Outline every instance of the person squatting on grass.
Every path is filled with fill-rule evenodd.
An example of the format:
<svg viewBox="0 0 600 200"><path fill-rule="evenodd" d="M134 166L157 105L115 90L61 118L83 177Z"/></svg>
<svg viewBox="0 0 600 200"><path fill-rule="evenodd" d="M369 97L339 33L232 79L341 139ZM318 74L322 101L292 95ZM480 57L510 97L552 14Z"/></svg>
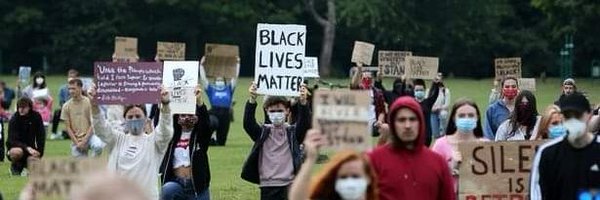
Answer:
<svg viewBox="0 0 600 200"><path fill-rule="evenodd" d="M245 106L244 121L244 129L254 144L243 166L241 177L245 180L252 183L258 184L260 188L260 200L276 200L287 199L289 186L292 182L297 171L299 170L302 158L301 159L300 138L305 138L298 134L305 134L308 128L310 117L308 114L306 86L303 84L300 89L300 107L297 120L295 124L289 124L285 122L290 112L290 107L289 102L285 97L277 96L271 96L266 99L264 106L271 123L259 125L256 121L255 113L257 105L256 100L257 96L256 89L256 84L253 83L249 88L250 97Z"/></svg>
<svg viewBox="0 0 600 200"><path fill-rule="evenodd" d="M28 97L22 97L17 102L17 112L12 117L9 122L7 146L8 152L8 158L11 162L10 170L12 175L20 175L30 161L40 159L43 157L45 148L45 133L42 118L39 113L33 110L33 102Z"/></svg>
<svg viewBox="0 0 600 200"><path fill-rule="evenodd" d="M127 177L141 186L144 190L145 194L151 199L159 199L159 190L158 192L159 177L157 176L161 162L167 150L170 141L173 135L172 118L169 106L169 92L162 88L161 91L161 114L160 121L158 125L151 134L143 134L147 123L151 123L147 118L143 105L129 105L124 110L125 126L124 130L106 122L98 107L94 98L96 94L96 86L92 86L89 93L92 100L92 108L94 133L106 144L106 149L109 153L108 164L108 169L119 174Z"/></svg>

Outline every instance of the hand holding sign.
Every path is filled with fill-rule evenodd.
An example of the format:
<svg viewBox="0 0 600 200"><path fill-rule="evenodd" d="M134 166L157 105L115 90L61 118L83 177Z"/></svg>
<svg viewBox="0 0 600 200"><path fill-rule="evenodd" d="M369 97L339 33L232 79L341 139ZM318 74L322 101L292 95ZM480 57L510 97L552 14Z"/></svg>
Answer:
<svg viewBox="0 0 600 200"><path fill-rule="evenodd" d="M303 83L301 84L300 93L300 102L302 105L306 105L309 91L308 90L306 86L307 85Z"/></svg>
<svg viewBox="0 0 600 200"><path fill-rule="evenodd" d="M255 103L255 101L257 97L257 87L255 82L252 82L250 87L248 91L249 91L250 97L250 101L251 103Z"/></svg>
<svg viewBox="0 0 600 200"><path fill-rule="evenodd" d="M305 153L307 157L307 160L311 160L314 161L317 159L320 147L325 144L325 140L323 137L322 133L317 129L310 129L306 134L306 136L304 142L303 141L304 149Z"/></svg>
<svg viewBox="0 0 600 200"><path fill-rule="evenodd" d="M168 105L170 101L170 97L168 89L167 91L164 87L161 87L161 93L160 91L161 97L161 103L164 105Z"/></svg>
<svg viewBox="0 0 600 200"><path fill-rule="evenodd" d="M196 88L195 93L196 97L196 101L197 105L203 105L202 96L203 98L202 91L202 86L200 85L199 84Z"/></svg>

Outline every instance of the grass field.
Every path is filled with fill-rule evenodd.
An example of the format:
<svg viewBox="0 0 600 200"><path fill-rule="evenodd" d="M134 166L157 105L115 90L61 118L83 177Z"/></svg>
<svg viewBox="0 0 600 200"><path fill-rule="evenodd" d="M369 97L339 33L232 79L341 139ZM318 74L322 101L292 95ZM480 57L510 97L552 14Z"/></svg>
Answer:
<svg viewBox="0 0 600 200"><path fill-rule="evenodd" d="M251 80L250 78L242 78L238 83L238 89L235 94L235 121L232 123L226 147L210 147L209 152L211 173L212 177L210 189L212 200L258 199L259 195L257 186L244 181L240 178L240 173L243 162L252 145L251 141L245 133L242 127L243 107L247 97L247 89ZM491 79L480 80L462 79L447 79L444 84L451 90L451 95L453 100L463 97L468 97L475 100L480 107L482 113L486 111L488 95L491 87ZM9 162L0 163L0 192L9 200L16 199L27 180L25 177L12 177L9 173ZM538 81L536 95L538 104L538 108L540 112L557 98L560 91L560 79L549 79L544 83ZM70 140L47 141L45 157L66 157L70 155ZM578 88L587 91L592 103L600 103L600 80L585 80L577 79ZM58 105L58 89L67 79L63 76L50 76L47 81L53 95L56 99L55 109ZM0 80L4 80L13 88L15 81L15 77L0 76ZM262 119L262 112L257 112L257 119ZM331 81L342 83L348 81L340 79ZM386 80L388 88L392 80Z"/></svg>

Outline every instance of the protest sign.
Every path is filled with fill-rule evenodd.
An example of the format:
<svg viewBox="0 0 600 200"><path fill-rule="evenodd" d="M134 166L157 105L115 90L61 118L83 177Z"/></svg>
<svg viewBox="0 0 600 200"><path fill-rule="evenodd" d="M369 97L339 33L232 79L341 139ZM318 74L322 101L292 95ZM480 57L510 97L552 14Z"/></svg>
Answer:
<svg viewBox="0 0 600 200"><path fill-rule="evenodd" d="M203 66L207 75L205 76L214 78L219 77L223 77L227 79L236 78L237 72L239 53L239 47L235 45L213 44L205 44L205 54Z"/></svg>
<svg viewBox="0 0 600 200"><path fill-rule="evenodd" d="M162 63L154 62L123 63L103 62L96 62L94 65L94 76L96 81L97 93L95 97L99 104L134 104L159 103L160 99L160 92L162 81Z"/></svg>
<svg viewBox="0 0 600 200"><path fill-rule="evenodd" d="M77 191L83 184L84 178L95 172L101 171L106 168L106 161L102 159L85 159L63 158L59 159L53 158L43 158L45 159L30 162L28 167L29 173L29 183L35 192L35 196L37 200L58 199L70 199L72 191Z"/></svg>
<svg viewBox="0 0 600 200"><path fill-rule="evenodd" d="M115 57L120 59L129 58L138 58L137 47L138 39L133 37L122 37L119 36L115 37L115 44L114 51Z"/></svg>
<svg viewBox="0 0 600 200"><path fill-rule="evenodd" d="M19 72L18 76L19 80L19 84L22 86L26 86L29 82L29 80L31 76L31 67L27 66L20 66L19 68Z"/></svg>
<svg viewBox="0 0 600 200"><path fill-rule="evenodd" d="M83 85L82 88L83 91L86 92L90 89L92 85L94 80L92 79L94 78L87 77L83 77L79 79L81 79Z"/></svg>
<svg viewBox="0 0 600 200"><path fill-rule="evenodd" d="M303 69L304 69L304 77L307 78L317 78L321 77L319 75L318 58L316 57L305 57Z"/></svg>
<svg viewBox="0 0 600 200"><path fill-rule="evenodd" d="M507 76L516 77L516 78L520 78L522 77L521 66L522 65L520 57L514 57L512 58L497 58L494 60L495 64L495 70L496 78L503 78Z"/></svg>
<svg viewBox="0 0 600 200"><path fill-rule="evenodd" d="M255 68L255 75L254 80L257 85L257 94L279 96L299 96L300 87L303 82L303 66L305 54L306 36L306 26L302 25L270 24L257 24L256 43Z"/></svg>
<svg viewBox="0 0 600 200"><path fill-rule="evenodd" d="M528 199L529 187L529 179L532 163L538 146L546 141L535 140L535 141L486 142L469 142L459 144L459 150L462 155L462 163L459 170L459 199L468 200L491 199Z"/></svg>
<svg viewBox="0 0 600 200"><path fill-rule="evenodd" d="M405 67L405 71L407 78L416 79L434 79L438 75L439 59L436 57L429 57L413 56L409 56L405 58L406 62Z"/></svg>
<svg viewBox="0 0 600 200"><path fill-rule="evenodd" d="M351 63L352 62L357 64L362 63L362 65L371 65L373 54L375 47L373 44L365 42L359 41L355 41L351 59Z"/></svg>
<svg viewBox="0 0 600 200"><path fill-rule="evenodd" d="M518 83L520 91L521 90L527 90L533 92L537 91L536 90L536 82L535 78L520 78L519 80L518 78Z"/></svg>
<svg viewBox="0 0 600 200"><path fill-rule="evenodd" d="M377 67L362 67L362 72L369 72L373 73L374 76L379 70L379 68ZM354 67L350 69L350 78L352 78L355 74L357 70L357 69L358 68Z"/></svg>
<svg viewBox="0 0 600 200"><path fill-rule="evenodd" d="M378 64L382 71L383 77L399 77L405 74L405 57L412 56L412 52L408 51L378 51Z"/></svg>
<svg viewBox="0 0 600 200"><path fill-rule="evenodd" d="M163 60L171 60L180 61L185 60L185 49L186 45L185 43L163 42L159 42L161 41L157 42L157 50L156 55L158 59Z"/></svg>
<svg viewBox="0 0 600 200"><path fill-rule="evenodd" d="M337 150L349 148L362 151L369 149L371 145L369 130L368 117L370 98L368 91L334 90L317 90L314 95L313 108L313 125L316 129L320 130L326 140L325 148L335 150Z"/></svg>
<svg viewBox="0 0 600 200"><path fill-rule="evenodd" d="M163 69L163 86L167 88L170 92L170 106L172 113L179 114L195 114L196 108L195 90L198 84L198 77L199 61L165 61Z"/></svg>

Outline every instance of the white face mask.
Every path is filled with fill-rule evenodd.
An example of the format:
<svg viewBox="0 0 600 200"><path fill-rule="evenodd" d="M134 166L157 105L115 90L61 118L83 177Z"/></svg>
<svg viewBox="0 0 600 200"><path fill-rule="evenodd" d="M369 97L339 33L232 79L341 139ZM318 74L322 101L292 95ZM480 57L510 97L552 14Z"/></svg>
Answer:
<svg viewBox="0 0 600 200"><path fill-rule="evenodd" d="M368 184L366 179L364 178L346 178L342 179L337 179L335 185L335 189L336 191L340 196L343 200L357 200L364 196L365 193L367 189Z"/></svg>
<svg viewBox="0 0 600 200"><path fill-rule="evenodd" d="M285 120L285 116L284 112L269 112L268 115L269 118L273 125L274 125L278 126L283 124Z"/></svg>
<svg viewBox="0 0 600 200"><path fill-rule="evenodd" d="M582 121L577 119L572 118L563 122L563 126L567 129L568 133L567 139L571 142L572 142L584 135L586 130L586 123Z"/></svg>
<svg viewBox="0 0 600 200"><path fill-rule="evenodd" d="M217 81L216 80L215 85L217 88L221 88L225 87L225 82L223 81Z"/></svg>
<svg viewBox="0 0 600 200"><path fill-rule="evenodd" d="M36 84L40 85L44 83L44 78L39 77L35 79Z"/></svg>

